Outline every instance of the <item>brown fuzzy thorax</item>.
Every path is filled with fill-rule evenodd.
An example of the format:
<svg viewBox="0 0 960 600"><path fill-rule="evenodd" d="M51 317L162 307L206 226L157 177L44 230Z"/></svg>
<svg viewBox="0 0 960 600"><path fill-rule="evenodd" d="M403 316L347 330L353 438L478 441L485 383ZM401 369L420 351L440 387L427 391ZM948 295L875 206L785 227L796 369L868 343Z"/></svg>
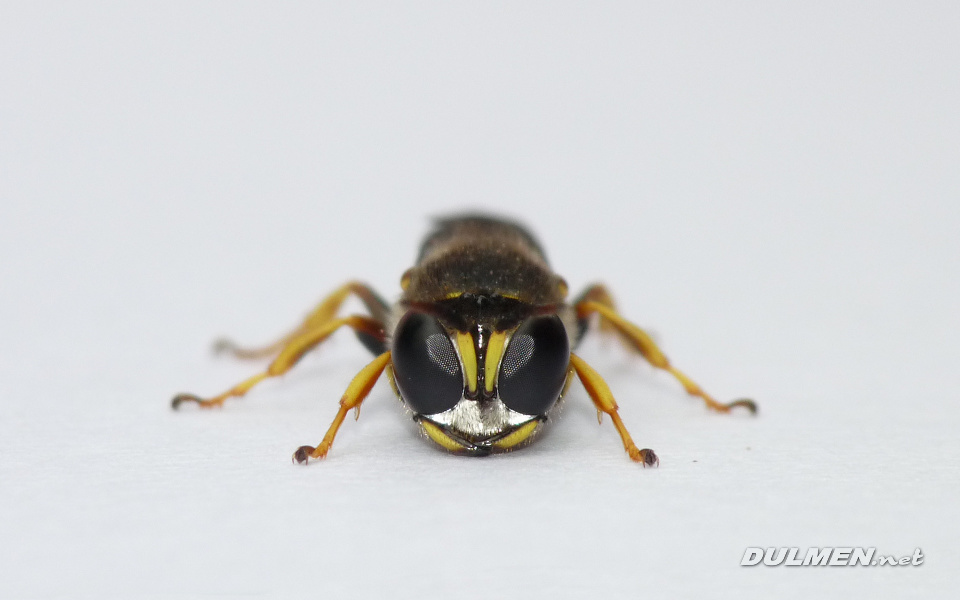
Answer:
<svg viewBox="0 0 960 600"><path fill-rule="evenodd" d="M463 296L470 298L484 298L492 302L514 301L534 307L563 303L565 285L560 277L553 273L535 239L523 228L513 223L476 216L467 216L438 222L437 227L423 244L417 264L406 275L407 284L401 302L411 304L428 304L441 303Z"/></svg>

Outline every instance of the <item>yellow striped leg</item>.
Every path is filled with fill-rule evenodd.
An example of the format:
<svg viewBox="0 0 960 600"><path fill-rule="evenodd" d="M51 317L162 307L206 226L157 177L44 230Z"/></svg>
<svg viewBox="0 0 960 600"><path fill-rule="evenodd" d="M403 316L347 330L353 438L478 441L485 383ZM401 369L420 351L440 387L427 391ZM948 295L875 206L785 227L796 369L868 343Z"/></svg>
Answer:
<svg viewBox="0 0 960 600"><path fill-rule="evenodd" d="M296 338L333 320L342 305L351 293L355 295L364 303L374 320L386 323L388 307L370 287L360 282L352 281L345 284L326 297L303 321L300 325L273 343L258 348L245 348L226 338L215 340L213 349L215 353L226 353L241 359L269 358L275 356Z"/></svg>
<svg viewBox="0 0 960 600"><path fill-rule="evenodd" d="M610 416L622 440L625 449L631 459L641 463L645 466L659 465L659 460L652 449L638 449L619 416L617 404L607 384L597 372L578 356L571 352L570 359L570 365L583 384L598 410Z"/></svg>
<svg viewBox="0 0 960 600"><path fill-rule="evenodd" d="M281 375L288 371L308 352L327 339L338 329L343 326L348 326L354 329L384 339L385 333L380 323L368 317L355 315L349 317L334 319L301 333L286 344L266 370L248 379L217 396L207 399L189 393L179 394L173 398L171 406L175 409L185 402L194 402L205 408L222 405L225 400L231 397L242 397L253 387L265 379Z"/></svg>
<svg viewBox="0 0 960 600"><path fill-rule="evenodd" d="M377 357L357 374L349 385L341 400L337 414L321 442L315 447L305 445L297 449L292 458L296 463L305 464L311 459L320 459L324 458L332 445L335 437L347 414L352 409L359 411L360 406L373 387L380 376L391 360L391 353L388 351Z"/></svg>
<svg viewBox="0 0 960 600"><path fill-rule="evenodd" d="M725 404L718 402L709 395L698 385L683 373L671 365L667 358L646 332L628 321L607 304L591 300L580 301L576 306L577 316L581 319L589 317L593 313L599 314L604 321L610 323L626 342L655 367L671 373L684 387L687 392L702 399L709 408L715 411L725 413L730 412L731 408L739 406L746 408L752 413L757 413L757 407L754 401L747 399L741 399Z"/></svg>

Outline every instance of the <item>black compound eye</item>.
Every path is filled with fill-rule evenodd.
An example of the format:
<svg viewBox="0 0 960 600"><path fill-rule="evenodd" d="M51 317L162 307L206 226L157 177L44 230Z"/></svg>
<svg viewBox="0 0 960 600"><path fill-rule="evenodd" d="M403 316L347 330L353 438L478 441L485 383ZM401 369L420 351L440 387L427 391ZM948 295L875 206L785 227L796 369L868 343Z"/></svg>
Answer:
<svg viewBox="0 0 960 600"><path fill-rule="evenodd" d="M422 313L410 311L399 321L393 340L392 360L396 383L404 402L418 414L432 415L453 408L463 395L464 383L458 355L446 331L436 318Z"/></svg>
<svg viewBox="0 0 960 600"><path fill-rule="evenodd" d="M525 415L543 415L556 402L562 390L569 366L570 347L565 327L556 315L530 318L520 326L512 336L501 363L498 378L498 390L501 401L512 410Z"/></svg>

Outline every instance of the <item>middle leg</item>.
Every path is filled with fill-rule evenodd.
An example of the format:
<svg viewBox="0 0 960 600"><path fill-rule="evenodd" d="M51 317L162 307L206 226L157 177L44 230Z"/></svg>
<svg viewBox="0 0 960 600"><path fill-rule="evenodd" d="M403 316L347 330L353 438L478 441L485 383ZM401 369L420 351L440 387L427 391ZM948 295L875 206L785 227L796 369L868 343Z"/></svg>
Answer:
<svg viewBox="0 0 960 600"><path fill-rule="evenodd" d="M718 402L687 376L672 365L650 336L640 328L622 317L612 306L612 301L607 302L600 299L583 298L575 306L578 320L583 328L591 315L599 314L602 323L609 323L629 345L655 367L671 373L684 387L689 394L701 398L710 410L727 413L734 407L741 406L753 413L758 412L754 400L742 399L725 404Z"/></svg>
<svg viewBox="0 0 960 600"><path fill-rule="evenodd" d="M282 375L288 371L308 352L327 339L342 326L348 326L356 332L365 334L385 342L386 334L381 323L365 316L354 315L349 317L330 320L304 332L296 336L285 345L266 370L242 382L219 395L206 399L187 393L176 395L172 401L172 407L176 409L184 402L194 402L205 408L222 405L225 400L231 397L241 397L257 384L267 378Z"/></svg>

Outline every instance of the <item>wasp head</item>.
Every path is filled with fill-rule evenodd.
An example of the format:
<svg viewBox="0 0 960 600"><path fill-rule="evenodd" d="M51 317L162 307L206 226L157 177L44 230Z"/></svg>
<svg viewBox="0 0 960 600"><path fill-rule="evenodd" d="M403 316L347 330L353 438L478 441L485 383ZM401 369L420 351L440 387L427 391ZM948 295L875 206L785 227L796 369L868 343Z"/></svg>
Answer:
<svg viewBox="0 0 960 600"><path fill-rule="evenodd" d="M569 370L570 344L566 326L556 314L540 314L535 311L509 313L501 307L491 316L464 314L464 310L446 311L411 306L398 322L391 342L394 380L401 399L415 414L415 419L430 438L448 450L477 454L508 450L529 439L537 430L561 395Z"/></svg>

